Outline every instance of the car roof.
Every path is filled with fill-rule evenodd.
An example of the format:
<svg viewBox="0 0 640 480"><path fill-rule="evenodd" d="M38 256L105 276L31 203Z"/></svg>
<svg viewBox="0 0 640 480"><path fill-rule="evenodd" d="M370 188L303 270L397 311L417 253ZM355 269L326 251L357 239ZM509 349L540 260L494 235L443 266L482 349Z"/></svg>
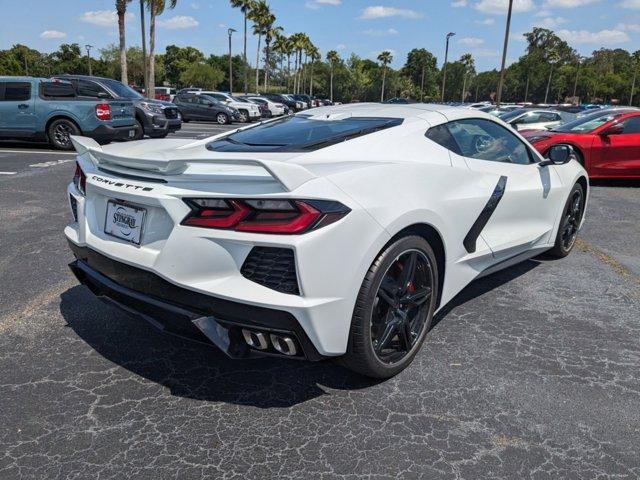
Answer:
<svg viewBox="0 0 640 480"><path fill-rule="evenodd" d="M426 120L437 124L447 121L465 118L485 118L496 122L496 118L486 113L464 107L453 106L441 104L429 104L423 103L401 104L366 103L352 103L348 104L316 107L301 113L298 115L324 116L328 118L332 116L357 117L385 117L409 119L413 118Z"/></svg>

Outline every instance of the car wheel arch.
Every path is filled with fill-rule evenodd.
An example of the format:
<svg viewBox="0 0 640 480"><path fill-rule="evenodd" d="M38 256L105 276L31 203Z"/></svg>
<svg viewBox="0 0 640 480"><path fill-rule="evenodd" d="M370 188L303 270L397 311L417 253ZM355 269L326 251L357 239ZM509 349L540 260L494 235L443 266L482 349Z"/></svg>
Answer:
<svg viewBox="0 0 640 480"><path fill-rule="evenodd" d="M79 122L72 117L68 115L55 115L53 116L47 120L45 127L45 133L48 138L48 132L50 127L52 123L58 120L66 120L71 122L77 127L80 132L82 132L82 130L79 125Z"/></svg>

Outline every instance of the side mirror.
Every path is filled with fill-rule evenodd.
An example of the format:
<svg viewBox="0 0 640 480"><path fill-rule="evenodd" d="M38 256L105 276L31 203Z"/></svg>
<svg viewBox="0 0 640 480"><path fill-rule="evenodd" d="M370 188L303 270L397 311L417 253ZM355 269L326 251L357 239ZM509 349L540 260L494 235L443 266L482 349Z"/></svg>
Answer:
<svg viewBox="0 0 640 480"><path fill-rule="evenodd" d="M599 134L603 136L616 135L622 134L624 131L624 125L620 123L614 123L605 129Z"/></svg>
<svg viewBox="0 0 640 480"><path fill-rule="evenodd" d="M538 164L541 166L556 165L560 165L568 163L571 159L571 153L573 152L573 148L568 145L553 145L548 151L546 155L546 159Z"/></svg>

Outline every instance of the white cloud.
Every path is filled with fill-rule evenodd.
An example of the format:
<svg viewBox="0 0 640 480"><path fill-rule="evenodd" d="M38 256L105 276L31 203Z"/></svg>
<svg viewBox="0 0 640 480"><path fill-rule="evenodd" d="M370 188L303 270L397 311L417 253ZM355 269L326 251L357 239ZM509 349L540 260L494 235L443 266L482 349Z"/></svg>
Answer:
<svg viewBox="0 0 640 480"><path fill-rule="evenodd" d="M310 9L316 10L320 8L324 5L337 6L341 4L343 0L310 0L305 3L306 7Z"/></svg>
<svg viewBox="0 0 640 480"><path fill-rule="evenodd" d="M59 39L67 37L67 33L55 30L47 30L42 32L39 36L42 39Z"/></svg>
<svg viewBox="0 0 640 480"><path fill-rule="evenodd" d="M474 49L473 52L474 56L479 57L495 57L499 56L499 52L496 50L488 49L484 48Z"/></svg>
<svg viewBox="0 0 640 480"><path fill-rule="evenodd" d="M341 43L336 46L336 50L344 50L348 47L346 45Z"/></svg>
<svg viewBox="0 0 640 480"><path fill-rule="evenodd" d="M79 17L82 22L104 27L112 27L117 25L118 16L115 10L101 10L99 11L91 11L85 12ZM133 13L127 12L125 15L125 21L131 21L134 17Z"/></svg>
<svg viewBox="0 0 640 480"><path fill-rule="evenodd" d="M158 26L161 27L172 30L177 29L184 29L197 27L200 23L191 16L176 16L166 20L161 20L157 21Z"/></svg>
<svg viewBox="0 0 640 480"><path fill-rule="evenodd" d="M465 7L468 5L468 1L466 0L456 0L451 3L451 7L456 8L460 8Z"/></svg>
<svg viewBox="0 0 640 480"><path fill-rule="evenodd" d="M619 3L619 6L623 8L632 9L640 9L640 0L623 0L623 1Z"/></svg>
<svg viewBox="0 0 640 480"><path fill-rule="evenodd" d="M192 2L191 4L190 2L190 7L195 10L197 10L201 7L200 6L198 3Z"/></svg>
<svg viewBox="0 0 640 480"><path fill-rule="evenodd" d="M545 17L541 21L537 22L536 26L539 26L545 28L552 29L557 27L568 22L564 17Z"/></svg>
<svg viewBox="0 0 640 480"><path fill-rule="evenodd" d="M496 24L494 18L489 17L482 20L475 20L474 23L478 25L489 26Z"/></svg>
<svg viewBox="0 0 640 480"><path fill-rule="evenodd" d="M547 17L552 15L552 12L548 10L543 9L536 12L534 16L537 17Z"/></svg>
<svg viewBox="0 0 640 480"><path fill-rule="evenodd" d="M487 14L502 15L506 13L508 9L508 0L481 0L474 5L475 9ZM513 12L516 13L524 12L532 10L535 6L533 0L514 0L513 5Z"/></svg>
<svg viewBox="0 0 640 480"><path fill-rule="evenodd" d="M585 30L560 30L556 32L558 36L566 41L570 44L596 44L601 46L618 44L630 41L628 34L623 31L614 29L609 31L605 29L597 32L592 32Z"/></svg>
<svg viewBox="0 0 640 480"><path fill-rule="evenodd" d="M543 4L543 8L576 8L581 7L585 5L599 1L600 0L545 0Z"/></svg>
<svg viewBox="0 0 640 480"><path fill-rule="evenodd" d="M363 31L362 33L366 35L373 36L377 36L396 35L399 33L396 29L392 28L390 28L385 30L375 29L368 29Z"/></svg>
<svg viewBox="0 0 640 480"><path fill-rule="evenodd" d="M461 45L463 45L474 48L484 44L484 39L479 38L475 37L465 37L458 39L457 43Z"/></svg>
<svg viewBox="0 0 640 480"><path fill-rule="evenodd" d="M421 18L423 15L419 12L413 10L381 6L370 6L365 8L359 18L364 19L374 19L398 16L398 17L409 18Z"/></svg>
<svg viewBox="0 0 640 480"><path fill-rule="evenodd" d="M614 28L615 30L628 31L626 32L640 33L640 24L631 24L619 23Z"/></svg>

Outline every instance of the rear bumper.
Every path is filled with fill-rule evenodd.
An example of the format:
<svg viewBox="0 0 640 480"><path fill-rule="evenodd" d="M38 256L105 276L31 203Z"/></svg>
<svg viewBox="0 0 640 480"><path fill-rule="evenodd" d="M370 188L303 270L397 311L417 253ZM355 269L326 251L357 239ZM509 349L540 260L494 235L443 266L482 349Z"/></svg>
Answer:
<svg viewBox="0 0 640 480"><path fill-rule="evenodd" d="M231 358L247 358L266 355L279 355L273 348L262 351L250 349L243 338L242 328L258 332L282 334L294 338L301 353L291 358L302 358L314 361L323 359L291 313L221 299L182 288L172 284L152 273L111 259L87 247L80 247L68 242L76 258L69 266L77 279L97 296L119 307L144 319L162 331L195 341L217 346ZM206 334L197 325L207 325Z"/></svg>
<svg viewBox="0 0 640 480"><path fill-rule="evenodd" d="M135 125L115 127L108 125L101 125L91 131L83 132L84 135L94 139L99 142L109 142L115 140L125 140L133 138L130 133L132 130L135 134Z"/></svg>

